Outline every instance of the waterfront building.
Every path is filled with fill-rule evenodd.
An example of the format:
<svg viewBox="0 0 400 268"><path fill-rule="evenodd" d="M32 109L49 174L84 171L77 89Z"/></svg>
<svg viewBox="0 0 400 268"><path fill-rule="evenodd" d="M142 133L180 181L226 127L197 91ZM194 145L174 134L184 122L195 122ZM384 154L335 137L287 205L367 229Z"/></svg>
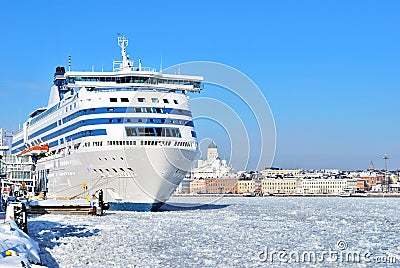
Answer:
<svg viewBox="0 0 400 268"><path fill-rule="evenodd" d="M344 188L348 186L348 181L345 179L304 179L302 180L301 180L299 185L298 192L304 194L340 194L343 190Z"/></svg>
<svg viewBox="0 0 400 268"><path fill-rule="evenodd" d="M298 186L300 186L300 179L294 178L277 178L279 179L271 178L267 178L263 180L262 185L262 191L264 195L269 194L292 194L296 193Z"/></svg>
<svg viewBox="0 0 400 268"><path fill-rule="evenodd" d="M250 180L244 179L246 180L240 179L239 179L237 183L237 188L238 194L250 193L254 193L256 189L256 185L255 180Z"/></svg>
<svg viewBox="0 0 400 268"><path fill-rule="evenodd" d="M200 158L197 162L197 167L192 169L191 174L191 178L195 179L204 178L214 178L227 177L232 176L232 167L228 166L225 158L221 160L218 154L218 149L213 140L209 145L207 151L207 158L204 160Z"/></svg>
<svg viewBox="0 0 400 268"><path fill-rule="evenodd" d="M229 178L209 178L204 180L205 182L205 193L212 194L226 194L230 193L235 194L238 192L237 186L238 188L238 180L235 178L231 178L227 177Z"/></svg>
<svg viewBox="0 0 400 268"><path fill-rule="evenodd" d="M205 180L203 179L196 179L190 182L190 184L189 189L190 187L190 193L193 194L201 194L206 192L206 187Z"/></svg>
<svg viewBox="0 0 400 268"><path fill-rule="evenodd" d="M357 190L358 188L357 189L358 180L352 179L348 179L347 182L347 187L350 189Z"/></svg>
<svg viewBox="0 0 400 268"><path fill-rule="evenodd" d="M351 177L355 179L360 179L365 180L365 190L369 190L368 191L372 190L372 188L376 188L375 186L379 184L382 185L382 184L384 180L384 176L383 172L382 174L378 172L374 171L363 171L361 172L352 172L348 175Z"/></svg>
<svg viewBox="0 0 400 268"><path fill-rule="evenodd" d="M356 182L356 190L364 192L368 187L367 181L364 179L359 179L355 180Z"/></svg>

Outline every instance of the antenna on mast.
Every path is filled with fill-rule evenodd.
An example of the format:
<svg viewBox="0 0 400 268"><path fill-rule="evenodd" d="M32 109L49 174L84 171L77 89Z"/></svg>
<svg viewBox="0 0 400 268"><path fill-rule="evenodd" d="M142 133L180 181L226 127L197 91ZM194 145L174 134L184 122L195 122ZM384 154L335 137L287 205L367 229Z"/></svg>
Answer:
<svg viewBox="0 0 400 268"><path fill-rule="evenodd" d="M70 73L71 69L71 56L68 56L68 70Z"/></svg>
<svg viewBox="0 0 400 268"><path fill-rule="evenodd" d="M121 70L130 70L133 66L133 62L129 60L129 56L126 53L126 48L128 45L128 39L125 35L121 36L118 32L117 36L118 38L118 44L121 48L122 63L120 67Z"/></svg>
<svg viewBox="0 0 400 268"><path fill-rule="evenodd" d="M161 54L160 61L160 73L162 73L162 56Z"/></svg>

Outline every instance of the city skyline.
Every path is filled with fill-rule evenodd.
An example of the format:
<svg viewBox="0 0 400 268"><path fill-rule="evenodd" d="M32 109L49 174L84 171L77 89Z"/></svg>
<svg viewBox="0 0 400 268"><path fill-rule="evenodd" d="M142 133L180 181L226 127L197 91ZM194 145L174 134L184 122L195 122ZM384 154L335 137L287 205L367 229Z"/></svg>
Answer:
<svg viewBox="0 0 400 268"><path fill-rule="evenodd" d="M400 5L397 1L376 2L372 1L352 2L341 1L331 2L309 1L251 2L205 1L193 3L178 2L170 3L159 2L156 9L143 3L92 1L80 2L76 1L60 2L42 1L22 4L9 2L3 4L1 13L0 74L0 127L15 131L37 107L46 106L55 66L68 66L68 56L72 56L72 70L111 70L113 60L119 60L120 51L116 44L116 33L123 33L130 38L128 52L136 62L140 57L144 65L159 69L190 61L208 61L226 64L244 73L258 86L268 102L276 125L276 153L272 166L284 168L323 169L334 168L345 170L367 169L371 160L377 169L385 169L384 155L388 156L387 164L389 171L400 168L399 116L400 84L400 39L397 28L400 22L397 15ZM205 120L195 122L199 140L214 139L222 155L228 158L233 147L241 144L229 144L223 129ZM207 97L228 103L227 95L216 87L206 85L202 93L190 98ZM247 120L246 109L233 105L242 120ZM247 130L252 141L253 125L248 125ZM74 13L84 9L84 16L80 17ZM260 168L268 167L270 163L261 163Z"/></svg>

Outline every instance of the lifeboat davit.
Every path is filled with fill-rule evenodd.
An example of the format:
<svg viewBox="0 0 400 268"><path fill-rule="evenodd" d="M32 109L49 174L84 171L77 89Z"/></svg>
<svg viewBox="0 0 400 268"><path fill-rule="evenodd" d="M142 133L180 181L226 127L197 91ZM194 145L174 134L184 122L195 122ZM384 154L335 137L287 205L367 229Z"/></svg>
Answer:
<svg viewBox="0 0 400 268"><path fill-rule="evenodd" d="M20 155L40 155L45 153L48 152L49 148L48 144L43 144L45 145L36 145L26 149L21 152Z"/></svg>

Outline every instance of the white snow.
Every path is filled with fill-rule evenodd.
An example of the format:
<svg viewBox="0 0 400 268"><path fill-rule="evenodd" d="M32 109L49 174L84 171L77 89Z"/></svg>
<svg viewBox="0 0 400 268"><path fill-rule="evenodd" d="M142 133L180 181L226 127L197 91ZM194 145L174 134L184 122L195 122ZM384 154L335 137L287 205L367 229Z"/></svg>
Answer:
<svg viewBox="0 0 400 268"><path fill-rule="evenodd" d="M31 263L40 263L39 248L38 243L31 239L31 238L18 228L17 224L12 220L6 217L5 213L0 213L1 222L0 223L0 267L21 267L21 261L29 267ZM7 255L7 252L10 252L11 256Z"/></svg>
<svg viewBox="0 0 400 268"><path fill-rule="evenodd" d="M44 264L50 267L248 267L266 266L280 267L281 263L261 263L258 254L266 247L276 250L323 250L335 249L338 240L345 240L350 249L370 252L375 255L390 254L400 257L398 253L400 221L398 210L400 199L356 198L324 198L257 197L253 198L224 198L205 206L192 208L185 206L168 211L154 213L146 212L107 212L104 217L81 216L47 215L31 217L28 226L31 237L40 243L40 255ZM175 198L174 202L209 202L213 199L185 198ZM322 265L335 267L342 264L329 262Z"/></svg>

